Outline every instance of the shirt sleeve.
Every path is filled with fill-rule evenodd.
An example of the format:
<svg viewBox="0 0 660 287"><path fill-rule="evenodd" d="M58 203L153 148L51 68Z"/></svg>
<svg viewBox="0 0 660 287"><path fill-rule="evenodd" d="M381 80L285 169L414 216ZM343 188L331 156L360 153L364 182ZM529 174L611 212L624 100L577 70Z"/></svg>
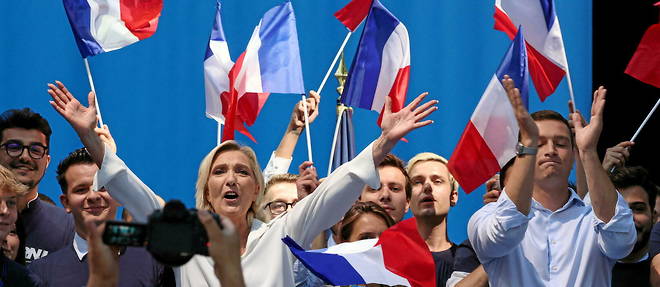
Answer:
<svg viewBox="0 0 660 287"><path fill-rule="evenodd" d="M331 173L313 192L298 203L286 216L282 216L279 220L285 220L285 232L303 247L307 249L315 237L322 231L337 223L345 213L358 198L366 184L377 189L380 185L380 179L373 160L372 143L351 161L341 166Z"/></svg>
<svg viewBox="0 0 660 287"><path fill-rule="evenodd" d="M636 241L637 234L633 219L632 212L628 205L618 191L617 194L617 201L615 209L615 213L608 223L602 222L593 212L593 221L595 232L597 233L598 243L601 251L606 256L615 260L620 259L628 255L632 250Z"/></svg>
<svg viewBox="0 0 660 287"><path fill-rule="evenodd" d="M137 177L116 154L106 147L102 167L97 173L97 184L101 187L105 187L112 197L129 211L136 222L146 222L149 215L157 209L161 208L160 204L157 199L156 194Z"/></svg>
<svg viewBox="0 0 660 287"><path fill-rule="evenodd" d="M518 246L524 237L527 228L527 224L533 216L532 211L526 216L518 211L515 205L510 199L504 189L497 202L488 204L476 212L470 219L468 225L468 233L469 239L480 262L483 264L493 259L505 256Z"/></svg>
<svg viewBox="0 0 660 287"><path fill-rule="evenodd" d="M448 287L453 287L460 282L466 277L470 274L470 272L454 271L451 275L451 277L447 280L446 285Z"/></svg>
<svg viewBox="0 0 660 287"><path fill-rule="evenodd" d="M272 152L268 163L266 167L263 171L264 183L268 183L271 177L278 174L283 174L287 173L290 167L293 158L286 159L288 158L277 157L274 152Z"/></svg>

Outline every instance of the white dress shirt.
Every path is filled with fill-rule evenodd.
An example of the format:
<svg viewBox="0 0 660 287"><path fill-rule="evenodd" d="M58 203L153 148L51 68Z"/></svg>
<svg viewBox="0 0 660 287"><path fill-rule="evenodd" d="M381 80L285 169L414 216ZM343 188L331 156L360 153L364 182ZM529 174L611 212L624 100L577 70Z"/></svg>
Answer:
<svg viewBox="0 0 660 287"><path fill-rule="evenodd" d="M246 249L241 258L244 278L247 286L277 286L287 287L294 286L293 265L294 257L281 239L288 235L304 247L308 247L317 235L337 222L359 197L365 184L375 188L380 187L380 179L373 160L371 144L354 159L338 168L311 194L296 204L296 208L291 209L268 223L254 219L248 238ZM113 198L122 204L133 216L136 222L145 222L149 214L160 207L154 193L131 171L119 157L106 148L102 167L98 173L98 186L105 186ZM189 262L180 267L174 269L177 286L220 286L215 274L211 257L195 255Z"/></svg>
<svg viewBox="0 0 660 287"><path fill-rule="evenodd" d="M488 204L476 212L471 218L468 225L468 236L480 261L488 274L490 286L611 286L611 272L616 260L627 256L631 251L636 240L636 233L631 211L626 202L617 191L615 214L608 223L596 218L588 196L583 202L574 191L570 190L570 196L564 206L553 212L545 208L533 199L528 216L521 214L504 190L497 202Z"/></svg>

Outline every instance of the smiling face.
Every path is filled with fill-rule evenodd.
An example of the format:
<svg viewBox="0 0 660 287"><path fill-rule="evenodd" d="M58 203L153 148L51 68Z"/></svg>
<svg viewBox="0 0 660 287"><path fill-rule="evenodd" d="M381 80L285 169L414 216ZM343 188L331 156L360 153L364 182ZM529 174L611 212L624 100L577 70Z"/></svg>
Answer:
<svg viewBox="0 0 660 287"><path fill-rule="evenodd" d="M621 195L628 204L633 214L633 218L637 233L637 239L633 251L636 251L647 246L654 223L654 218L653 211L651 208L647 192L640 185L635 185L621 189L620 190Z"/></svg>
<svg viewBox="0 0 660 287"><path fill-rule="evenodd" d="M2 241L2 243L1 247L2 251L6 257L12 260L15 260L17 256L19 247L20 247L20 240L16 232L16 230L15 225L14 225L10 233L6 236L4 241Z"/></svg>
<svg viewBox="0 0 660 287"><path fill-rule="evenodd" d="M574 155L573 150L573 146L571 141L569 128L562 122L555 120L541 120L536 122L539 129L539 137L538 152L536 156L535 174L535 183L555 185L559 182L566 182L572 168Z"/></svg>
<svg viewBox="0 0 660 287"><path fill-rule="evenodd" d="M18 181L32 189L39 184L50 161L50 155L46 154L40 159L34 159L30 157L28 149L22 150L22 154L16 157L12 157L7 154L5 147L0 148L0 165L4 166L14 173ZM48 145L46 136L38 130L34 129L13 128L9 128L2 131L2 141L0 145L11 143L16 143L27 146L34 144L39 144L47 148Z"/></svg>
<svg viewBox="0 0 660 287"><path fill-rule="evenodd" d="M359 201L364 202L370 201L382 206L392 218L397 222L401 221L409 207L409 201L406 196L405 188L406 180L405 176L401 170L392 166L384 166L378 168L381 185L380 189L374 189L367 185L365 187L360 197Z"/></svg>
<svg viewBox="0 0 660 287"><path fill-rule="evenodd" d="M98 191L93 190L92 186L95 173L99 170L95 164L87 163L79 163L69 166L64 173L64 178L67 184L66 192L60 196L61 202L67 212L73 215L77 230L83 237L86 233L85 222L111 220L115 218L118 203L113 199L105 189Z"/></svg>
<svg viewBox="0 0 660 287"><path fill-rule="evenodd" d="M206 186L207 192L206 198L215 212L227 217L235 219L240 219L245 218L250 208L257 198L260 187L251 168L249 158L241 150L230 150L219 153L212 163Z"/></svg>
<svg viewBox="0 0 660 287"><path fill-rule="evenodd" d="M418 218L423 217L444 217L448 214L450 206L454 206L458 199L458 195L457 190L453 190L450 180L449 172L445 164L436 160L428 160L418 162L411 168L409 174L411 178L413 191L411 201L411 208L414 216Z"/></svg>

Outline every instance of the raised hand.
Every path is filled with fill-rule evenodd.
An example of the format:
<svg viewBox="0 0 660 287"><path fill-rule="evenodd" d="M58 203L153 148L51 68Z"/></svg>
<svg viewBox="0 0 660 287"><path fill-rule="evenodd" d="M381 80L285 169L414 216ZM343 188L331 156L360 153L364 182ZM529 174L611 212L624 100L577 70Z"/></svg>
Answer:
<svg viewBox="0 0 660 287"><path fill-rule="evenodd" d="M320 183L318 177L316 169L311 161L304 161L299 167L299 175L296 181L297 192L298 196L298 200L301 200L305 197L313 192Z"/></svg>
<svg viewBox="0 0 660 287"><path fill-rule="evenodd" d="M571 120L575 130L575 137L576 145L581 153L585 151L591 152L595 152L599 138L603 125L603 115L605 103L605 98L607 90L601 85L594 93L591 111L591 117L589 123L585 125L584 120L581 114L578 110L573 114L571 116Z"/></svg>
<svg viewBox="0 0 660 287"><path fill-rule="evenodd" d="M56 84L48 83L48 92L53 100L49 102L53 108L66 120L67 120L77 132L81 132L87 129L94 129L97 124L97 119L95 101L95 96L93 92L88 93L88 107L86 107L79 102L68 90L65 85L58 81L55 81Z"/></svg>
<svg viewBox="0 0 660 287"><path fill-rule="evenodd" d="M429 115L438 109L435 105L439 102L436 100L429 101L418 107L419 103L428 95L428 92L424 92L417 97L408 105L396 113L392 113L391 108L391 101L390 97L386 97L381 126L383 136L389 141L397 142L398 141L411 131L424 126L431 124L433 120L423 120Z"/></svg>
<svg viewBox="0 0 660 287"><path fill-rule="evenodd" d="M291 117L290 125L290 129L300 129L302 130L305 126L305 120L304 113L305 107L301 99L294 107ZM314 91L309 92L310 97L306 99L308 118L309 116L309 124L313 123L319 112L318 109L320 102L320 95Z"/></svg>
<svg viewBox="0 0 660 287"><path fill-rule="evenodd" d="M117 146L114 139L111 134L107 125L103 125L103 128L95 128L94 130L101 140L113 153L117 153Z"/></svg>
<svg viewBox="0 0 660 287"><path fill-rule="evenodd" d="M512 107L520 129L520 139L522 144L526 146L536 146L538 142L539 131L537 126L525 107L521 98L519 89L515 87L514 81L507 75L505 75L502 82Z"/></svg>
<svg viewBox="0 0 660 287"><path fill-rule="evenodd" d="M628 148L634 145L634 143L629 141L625 141L607 149L603 160L602 165L605 170L609 172L613 167L619 168L625 165L625 163L628 159L630 155Z"/></svg>

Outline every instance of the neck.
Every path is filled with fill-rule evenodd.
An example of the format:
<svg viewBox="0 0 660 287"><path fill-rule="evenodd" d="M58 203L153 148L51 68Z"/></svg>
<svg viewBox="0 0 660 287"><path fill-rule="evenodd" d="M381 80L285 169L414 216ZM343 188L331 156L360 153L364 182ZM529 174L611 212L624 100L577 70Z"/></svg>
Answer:
<svg viewBox="0 0 660 287"><path fill-rule="evenodd" d="M647 245L640 249L636 251L631 252L629 255L624 258L620 260L620 262L625 263L635 263L640 261L644 256L648 254L648 249L649 251L648 243Z"/></svg>
<svg viewBox="0 0 660 287"><path fill-rule="evenodd" d="M425 241L431 252L437 252L446 250L450 248L451 244L448 238L446 230L447 228L447 221L446 215L441 216L417 217L417 225L420 235Z"/></svg>
<svg viewBox="0 0 660 287"><path fill-rule="evenodd" d="M560 182L544 183L545 184L535 182L533 190L533 199L539 203L545 208L552 211L555 211L562 207L568 201L570 194L568 190L568 184L567 180L564 180Z"/></svg>
<svg viewBox="0 0 660 287"><path fill-rule="evenodd" d="M78 235L82 238L86 240L87 240L87 230L84 224L80 224L76 222L75 225L75 230Z"/></svg>
<svg viewBox="0 0 660 287"><path fill-rule="evenodd" d="M26 194L24 196L25 200L28 201L32 200L36 198L38 194L38 185L28 190Z"/></svg>
<svg viewBox="0 0 660 287"><path fill-rule="evenodd" d="M244 216L234 217L230 217L230 219L234 225L239 236L240 242L240 254L242 255L246 250L248 236L251 229L251 225L250 227L247 220L247 215L242 215Z"/></svg>

